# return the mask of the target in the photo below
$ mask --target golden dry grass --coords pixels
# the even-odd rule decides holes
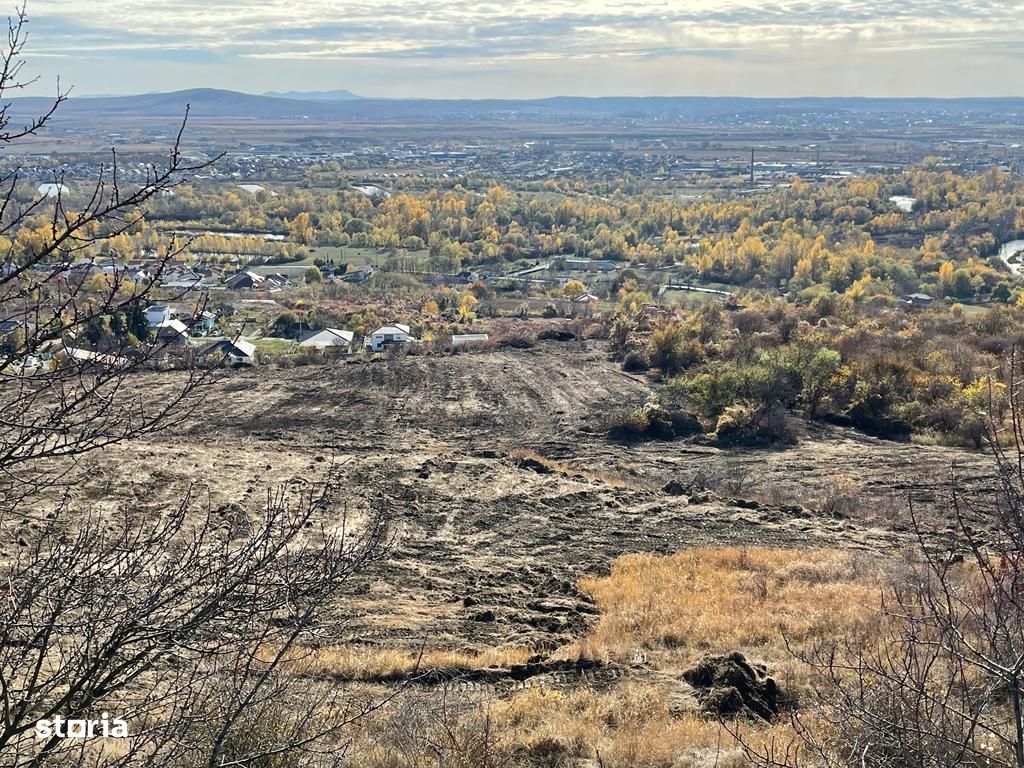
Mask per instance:
[[[750,650],[761,654],[784,649],[784,637],[799,645],[820,637],[835,637],[871,630],[879,621],[880,590],[876,572],[858,561],[854,555],[836,550],[816,549],[721,548],[699,547],[666,556],[642,554],[624,556],[615,561],[608,577],[582,579],[579,586],[594,597],[602,615],[594,631],[577,645],[576,652],[587,657],[621,659],[640,649],[677,648],[698,651]]]
[[[509,456],[513,461],[530,460],[535,461],[554,473],[559,473],[571,478],[587,480],[595,480],[612,487],[635,487],[624,478],[611,472],[577,466],[548,457],[528,449],[517,448],[510,451]]]
[[[745,765],[744,753],[726,727],[699,712],[691,692],[678,678],[682,667],[701,654],[739,650],[756,660],[766,660],[783,685],[798,685],[805,674],[786,653],[784,636],[797,646],[821,638],[869,632],[878,627],[881,577],[877,562],[836,550],[699,547],[666,556],[629,554],[614,561],[609,576],[582,579],[579,586],[594,597],[602,614],[589,636],[560,650],[559,655],[626,660],[642,652],[655,669],[606,689],[537,687],[479,698],[441,689],[423,691],[414,716],[396,702],[361,724],[349,756],[365,768],[402,768],[600,764],[606,768],[727,768]],[[320,672],[355,679],[386,676],[388,671],[412,669],[417,654],[347,647],[315,651],[306,661]],[[424,654],[420,667],[501,666],[524,660],[529,650],[513,648],[479,652],[438,651]],[[744,742],[750,748],[791,743],[794,735],[788,723],[744,726]]]
[[[600,765],[606,768],[693,768],[712,765],[722,768],[744,765],[743,751],[731,734],[716,721],[675,709],[662,687],[642,682],[624,682],[602,693],[586,688],[566,692],[542,687],[529,688],[502,699],[475,702],[455,692],[436,690],[433,695],[410,706],[398,699],[363,722],[348,754],[353,763],[368,768],[479,768],[486,765],[507,767]],[[787,724],[744,731],[746,746],[757,749],[775,739],[787,743],[793,736]]]
[[[599,753],[605,766],[652,766],[701,764],[738,757],[739,746],[731,735],[717,722],[692,711],[681,711],[672,703],[664,687],[645,682],[625,682],[605,692],[583,689],[565,693],[543,689],[530,689],[492,707],[491,711],[499,728],[529,735],[522,740],[529,745],[545,739],[575,747],[581,757],[593,757]],[[789,726],[779,726],[759,731],[750,747],[772,737],[788,738]]]
[[[290,672],[318,677],[331,677],[346,680],[372,680],[395,679],[421,669],[437,669],[450,670],[461,669],[506,668],[511,665],[524,663],[533,652],[527,648],[516,646],[483,649],[479,651],[434,649],[419,651],[352,645],[317,648],[295,648],[287,656],[285,666]]]

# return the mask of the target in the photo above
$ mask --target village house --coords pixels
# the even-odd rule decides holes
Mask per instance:
[[[373,266],[369,265],[361,265],[345,273],[341,278],[344,282],[359,283],[366,281],[373,275],[375,271]]]
[[[934,300],[933,296],[923,293],[910,293],[902,296],[901,301],[905,304],[911,306],[928,306],[932,304]]]
[[[216,314],[205,310],[194,315],[180,318],[189,329],[190,334],[194,336],[205,336],[211,333],[216,323]]]
[[[263,288],[270,291],[279,291],[290,286],[290,280],[286,275],[280,274],[272,274],[264,276]]]
[[[202,280],[202,276],[193,270],[185,270],[171,269],[162,274],[160,280],[161,285],[166,288],[177,289],[188,289],[197,287]]]
[[[486,276],[476,272],[470,271],[464,271],[454,275],[437,275],[431,279],[431,284],[435,286],[440,286],[445,285],[449,286],[470,285],[478,281],[486,280]]]
[[[299,347],[324,351],[329,349],[336,352],[351,353],[354,341],[354,335],[352,331],[328,328],[318,331],[312,331],[305,335],[299,342]]]
[[[155,342],[163,344],[175,344],[182,345],[186,344],[189,336],[188,327],[181,321],[177,319],[169,319],[155,327],[154,332]]]
[[[411,335],[411,328],[407,325],[395,323],[377,329],[367,336],[364,342],[366,348],[373,352],[380,352],[389,346],[416,341]]]
[[[134,266],[132,267],[128,267],[128,278],[134,283],[147,283],[151,281],[152,277],[152,273],[146,266]]]
[[[573,317],[590,317],[600,301],[598,297],[591,293],[586,292],[571,296],[568,301],[569,303],[569,314]]]
[[[252,290],[261,288],[266,279],[262,276],[250,271],[241,271],[228,278],[224,281],[225,286],[231,290]]]
[[[12,317],[4,320],[0,320],[0,342],[18,330],[28,333],[32,326],[28,321]]]
[[[225,362],[232,366],[251,365],[256,365],[256,350],[255,345],[242,339],[224,339],[211,344],[200,351],[199,358],[223,358]]]
[[[146,308],[146,318],[148,325],[152,328],[158,327],[171,320],[172,315],[170,306],[162,304],[153,304]]]
[[[54,355],[58,365],[71,365],[82,367],[114,368],[125,363],[125,359],[116,356],[76,347],[64,346]]]

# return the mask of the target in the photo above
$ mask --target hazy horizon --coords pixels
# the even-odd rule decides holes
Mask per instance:
[[[1008,94],[932,96],[910,95],[878,95],[810,94],[783,96],[772,94],[755,95],[689,94],[633,94],[613,93],[595,96],[571,93],[559,93],[543,96],[505,96],[500,94],[489,96],[376,96],[372,94],[355,93],[355,100],[454,100],[479,101],[494,100],[531,101],[564,98],[604,99],[633,98],[639,99],[680,98],[790,100],[832,99],[867,100],[973,100],[1024,99],[1024,95]],[[349,90],[344,88],[277,91],[254,92],[207,85],[197,85],[188,87],[163,90],[152,89],[119,93],[109,92],[83,93],[75,89],[70,95],[75,98],[97,99],[152,95],[203,90],[211,90],[277,98],[290,98],[289,93],[310,94],[319,92]],[[45,97],[52,95],[45,92],[35,92],[32,96]]]
[[[560,96],[936,97],[1024,95],[1024,49],[1016,38],[1024,23],[1024,3],[1002,4],[985,0],[966,0],[953,6],[941,0],[906,0],[898,5],[868,0],[799,0],[761,5],[743,0],[696,0],[617,4],[609,0],[555,1],[540,7],[525,1],[432,4],[423,0],[355,1],[341,9],[326,0],[296,6],[283,0],[229,0],[212,7],[196,0],[156,7],[145,0],[32,0],[29,5],[28,71],[41,77],[28,94],[49,95],[57,75],[79,95],[120,95],[211,87],[254,93],[346,89],[368,98],[541,98]]]

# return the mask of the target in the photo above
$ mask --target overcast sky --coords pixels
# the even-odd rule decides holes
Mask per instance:
[[[42,83],[32,93],[48,94],[58,73],[79,95],[173,90],[207,86],[247,91],[349,89],[361,95],[389,97],[539,97],[555,95],[930,95],[1024,95],[1024,3],[983,0],[803,0],[779,3],[738,0],[667,0],[638,3],[607,0],[509,0],[452,2],[432,0],[29,0],[30,40],[24,55]]]

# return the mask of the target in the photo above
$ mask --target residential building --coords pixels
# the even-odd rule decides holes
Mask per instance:
[[[225,286],[232,290],[251,290],[261,288],[265,281],[265,277],[250,271],[241,271],[233,275],[225,280]]]
[[[351,353],[355,335],[352,331],[328,328],[318,331],[312,331],[305,335],[299,342],[299,347],[323,350],[329,349],[340,352]]]
[[[172,315],[170,306],[161,304],[155,304],[149,306],[146,310],[146,317],[148,325],[152,328],[158,327],[171,320]]]
[[[409,325],[394,323],[377,329],[367,336],[364,343],[367,348],[374,352],[383,351],[387,346],[409,342],[415,340],[411,335],[411,331]]]
[[[361,265],[345,273],[341,278],[345,282],[358,283],[366,281],[374,274],[375,270],[373,266],[369,265]]]
[[[223,339],[207,346],[199,354],[199,358],[222,358],[227,364],[235,366],[256,364],[256,350],[255,345],[242,339]]]

